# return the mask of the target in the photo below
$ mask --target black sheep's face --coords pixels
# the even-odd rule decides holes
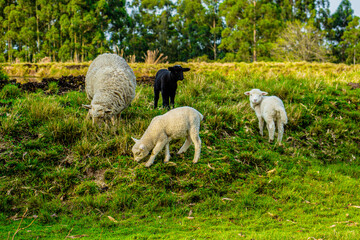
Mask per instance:
[[[190,68],[183,68],[179,65],[174,65],[176,66],[170,67],[167,69],[174,75],[177,80],[182,80],[184,79],[183,72],[186,72],[190,70]]]

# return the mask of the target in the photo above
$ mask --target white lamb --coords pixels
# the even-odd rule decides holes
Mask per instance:
[[[135,98],[136,78],[133,71],[123,58],[115,54],[101,54],[90,64],[85,81],[85,87],[88,99],[91,100],[91,105],[82,105],[89,110],[88,116],[92,117],[94,123],[100,120],[107,120],[111,119],[113,125],[116,119],[120,118],[120,114],[131,102]]]
[[[264,119],[265,120],[269,134],[269,142],[274,141],[275,127],[275,120],[278,130],[278,136],[277,140],[280,145],[283,136],[284,130],[284,126],[287,122],[287,115],[283,103],[281,99],[275,96],[264,96],[269,94],[258,89],[252,89],[251,91],[245,92],[245,95],[249,95],[250,103],[251,108],[255,110],[256,115],[259,121],[260,134],[263,136]]]
[[[187,137],[185,142],[178,152],[178,154],[185,152],[189,147],[191,143],[194,143],[195,151],[193,163],[197,163],[200,157],[201,145],[201,140],[199,136],[200,122],[203,118],[203,115],[193,108],[189,107],[178,107],[162,115],[154,117],[140,140],[133,138],[132,139],[136,142],[132,149],[134,155],[134,159],[138,162],[148,155],[149,151],[152,150],[151,156],[145,165],[146,167],[150,167],[153,163],[156,156],[163,148],[165,145],[165,163],[169,162],[170,157],[169,148],[169,142],[173,139],[177,139]]]

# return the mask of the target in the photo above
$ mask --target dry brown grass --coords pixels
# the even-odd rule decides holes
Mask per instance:
[[[159,54],[159,50],[158,49],[151,51],[152,50],[148,50],[146,54],[144,54],[144,59],[146,64],[152,64],[165,63],[168,57],[166,56],[162,53]]]

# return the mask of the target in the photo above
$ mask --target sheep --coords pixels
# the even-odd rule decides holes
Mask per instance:
[[[84,108],[89,109],[88,116],[92,117],[93,124],[96,122],[100,124],[103,119],[106,123],[110,118],[113,125],[115,125],[115,120],[119,118],[121,113],[131,102],[135,98],[136,78],[133,71],[123,58],[115,54],[102,54],[97,57],[90,65],[85,78],[85,88],[88,98],[92,103],[89,105],[83,105]]]
[[[156,109],[158,104],[159,94],[160,90],[161,91],[163,102],[163,107],[168,108],[169,108],[169,99],[170,97],[170,102],[173,108],[174,104],[177,86],[177,82],[178,80],[182,80],[184,79],[183,72],[191,71],[190,70],[190,68],[183,68],[179,65],[174,65],[176,66],[170,67],[168,69],[162,69],[157,72],[155,77],[154,90],[154,108]]]
[[[275,128],[275,120],[278,130],[278,135],[277,140],[280,145],[281,143],[284,131],[284,124],[287,124],[287,115],[283,103],[281,99],[275,96],[264,96],[269,94],[258,89],[251,89],[253,90],[243,93],[249,96],[251,109],[255,109],[254,110],[259,121],[260,136],[263,136],[264,119],[265,120],[269,134],[269,142],[272,142],[274,140]]]
[[[199,136],[200,122],[203,118],[203,115],[193,108],[185,106],[173,109],[162,115],[154,117],[140,140],[133,138],[135,144],[132,149],[134,160],[138,162],[148,155],[150,150],[152,150],[151,156],[145,165],[146,167],[150,167],[153,163],[156,156],[165,146],[165,158],[164,163],[169,162],[170,158],[169,147],[169,143],[171,140],[186,137],[186,141],[177,153],[180,154],[187,151],[191,143],[194,143],[195,151],[193,163],[197,163],[200,157],[201,145],[201,140]]]

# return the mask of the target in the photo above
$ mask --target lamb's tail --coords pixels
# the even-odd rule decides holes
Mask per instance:
[[[281,121],[285,124],[287,124],[288,120],[286,112],[284,108],[283,107],[279,107],[278,106],[277,111],[280,116]]]
[[[204,117],[203,116],[199,111],[200,121],[202,121]]]

